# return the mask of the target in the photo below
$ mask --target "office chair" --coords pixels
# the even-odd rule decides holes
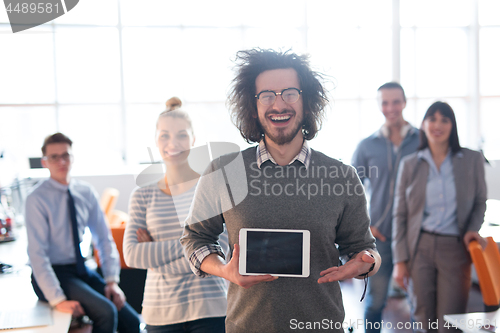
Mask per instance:
[[[113,188],[105,188],[102,195],[101,196],[100,202],[100,206],[106,217],[109,223],[111,216],[111,215],[116,204],[119,195],[119,191],[117,189]]]
[[[495,242],[492,237],[486,237],[487,245],[484,251],[481,246],[476,240],[469,243],[469,250],[478,278],[481,292],[486,312],[493,311],[499,308],[500,298],[500,252]]]
[[[106,188],[101,197],[100,205],[107,218],[107,222],[118,251],[120,256],[120,261],[121,269],[119,286],[125,294],[127,298],[127,302],[139,313],[141,313],[145,282],[147,270],[131,268],[125,264],[123,253],[123,243],[125,227],[129,219],[129,214],[119,210],[114,210],[115,205],[119,195],[119,190],[112,188]],[[94,250],[94,256],[100,270],[100,267],[98,251]]]
[[[122,268],[128,268],[123,257],[123,235],[125,232],[125,225],[128,220],[128,214],[114,209],[120,193],[116,188],[108,187],[102,192],[101,199],[99,203],[103,212],[106,217],[106,221],[110,230],[119,253],[120,253],[120,263]],[[99,253],[95,249],[94,254],[98,267],[100,267],[99,258]]]
[[[125,228],[129,218],[128,214],[122,211],[114,210],[110,215],[109,222],[109,226],[114,240],[120,256],[121,268],[130,268],[126,264],[124,260],[123,251],[123,241]]]
[[[113,188],[106,188],[103,192],[100,202],[100,206],[104,213],[106,217],[107,222],[120,255],[121,268],[129,268],[125,263],[122,250],[123,244],[123,239],[126,222],[128,222],[128,214],[122,211],[114,210],[118,197],[120,193],[117,189]],[[94,253],[98,267],[100,267],[99,259],[99,255],[97,250],[95,250]]]

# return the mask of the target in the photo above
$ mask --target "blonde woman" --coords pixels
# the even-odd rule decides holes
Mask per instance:
[[[167,101],[167,110],[159,115],[156,127],[156,143],[166,167],[166,172],[163,178],[155,184],[135,190],[131,196],[129,208],[130,219],[126,228],[124,242],[124,255],[127,265],[138,268],[148,269],[144,295],[142,316],[147,325],[147,333],[166,332],[224,332],[227,286],[224,280],[218,277],[200,278],[193,274],[185,257],[179,239],[183,230],[183,224],[188,212],[200,175],[189,166],[188,157],[195,140],[191,121],[187,113],[180,109],[181,101],[175,97]],[[220,238],[227,243],[227,235]]]

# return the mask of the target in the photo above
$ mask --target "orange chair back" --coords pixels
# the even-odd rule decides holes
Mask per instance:
[[[484,251],[479,243],[475,241],[469,242],[469,251],[477,273],[484,304],[488,306],[498,306],[500,302],[500,252],[497,245],[492,237],[486,237],[487,245]]]
[[[110,229],[115,243],[120,256],[120,260],[121,268],[129,268],[131,267],[127,266],[124,260],[123,251],[123,240],[125,228],[125,225],[119,225],[121,226],[111,227]],[[100,266],[99,251],[98,252],[96,248],[94,251],[94,255],[96,262],[99,268]]]
[[[123,242],[125,227],[125,225],[121,225],[123,226],[113,227],[111,229],[112,235],[114,239],[116,245],[120,256],[121,268],[129,268],[126,264],[124,260],[123,251]]]
[[[119,195],[119,191],[114,188],[106,188],[103,192],[100,202],[100,206],[104,213],[107,218],[108,227],[110,228],[112,235],[120,256],[121,268],[129,268],[125,263],[123,253],[123,239],[126,222],[128,222],[128,214],[118,210],[114,210],[115,205]],[[95,258],[98,265],[100,268],[100,263],[99,254],[97,250],[95,250],[94,253]]]
[[[106,188],[101,195],[100,204],[102,211],[109,221],[119,195],[119,191],[117,189],[113,188]]]

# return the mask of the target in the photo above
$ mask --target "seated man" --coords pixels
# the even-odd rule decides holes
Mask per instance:
[[[138,313],[126,301],[122,290],[118,287],[120,268],[120,261],[118,252],[101,210],[94,190],[89,184],[75,180],[70,180],[70,171],[73,159],[70,139],[61,133],[56,133],[46,138],[42,148],[42,165],[50,170],[50,178],[41,182],[31,191],[26,200],[26,212],[25,216],[28,239],[28,253],[33,271],[32,278],[32,285],[38,297],[60,311],[69,312],[75,317],[86,315],[93,321],[93,332],[113,333],[118,329],[120,333],[127,332],[140,332]],[[87,225],[91,231],[94,243],[99,252],[104,279],[96,272],[86,267],[80,250],[79,242]]]

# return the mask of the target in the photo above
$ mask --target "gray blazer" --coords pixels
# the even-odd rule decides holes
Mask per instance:
[[[411,262],[414,257],[421,230],[425,203],[426,186],[429,173],[429,164],[415,153],[405,157],[401,162],[397,178],[395,200],[393,212],[392,247],[394,263],[401,262]],[[457,207],[456,215],[461,237],[468,231],[479,231],[484,219],[484,215],[486,208],[486,187],[484,165],[484,157],[479,152],[463,148],[452,157],[453,171],[455,180]]]

